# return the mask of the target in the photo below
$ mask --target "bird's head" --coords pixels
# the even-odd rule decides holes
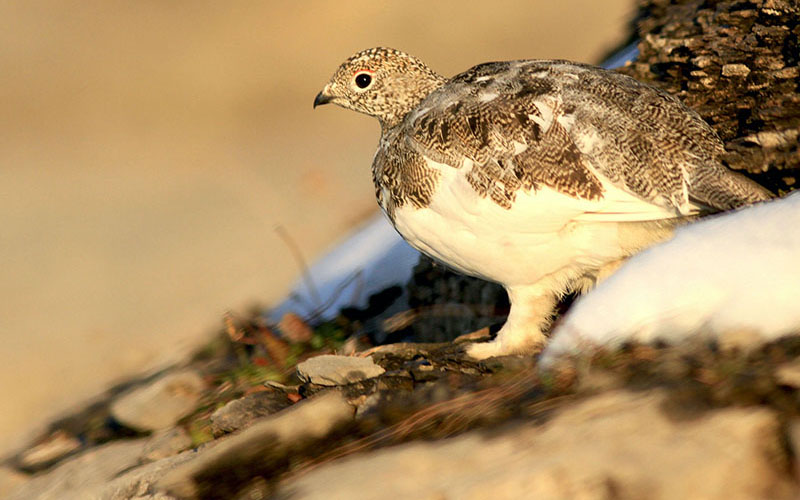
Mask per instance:
[[[444,83],[446,79],[436,74],[418,59],[395,49],[379,47],[360,51],[342,63],[328,82],[314,100],[314,107],[322,104],[333,103],[378,118],[384,128],[394,126],[426,96]]]

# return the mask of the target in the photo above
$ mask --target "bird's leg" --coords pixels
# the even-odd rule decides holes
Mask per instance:
[[[511,307],[507,320],[493,341],[473,344],[467,348],[467,354],[476,359],[484,359],[495,356],[534,353],[541,349],[546,341],[543,332],[550,323],[556,302],[556,298],[551,286],[547,286],[541,282],[533,285],[508,286],[507,290]]]

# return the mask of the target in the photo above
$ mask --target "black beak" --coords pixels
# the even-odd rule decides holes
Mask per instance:
[[[319,105],[321,105],[326,104],[330,102],[332,98],[329,96],[322,93],[324,92],[319,92],[321,93],[318,93],[314,100],[313,107],[315,108]]]

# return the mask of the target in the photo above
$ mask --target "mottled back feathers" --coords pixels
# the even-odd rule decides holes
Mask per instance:
[[[533,60],[487,63],[476,66],[448,80],[433,73],[418,60],[393,49],[370,49],[352,57],[342,65],[321,95],[336,103],[375,116],[382,122],[383,136],[372,166],[378,200],[390,216],[396,208],[408,204],[420,208],[429,204],[440,177],[429,161],[461,169],[475,192],[510,210],[519,190],[530,192],[545,186],[577,199],[602,200],[608,184],[631,193],[645,202],[675,212],[675,216],[695,214],[702,208],[722,210],[770,198],[769,193],[756,184],[726,169],[719,160],[724,147],[711,128],[697,115],[672,96],[623,75],[591,66],[561,61]],[[369,71],[375,81],[368,89],[356,89],[350,78],[359,71]]]

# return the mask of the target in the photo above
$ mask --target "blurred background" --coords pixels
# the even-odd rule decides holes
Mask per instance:
[[[279,302],[300,272],[291,252],[274,228],[282,226],[309,260],[319,256],[376,211],[369,166],[379,135],[377,120],[328,106],[312,113],[312,99],[347,55],[375,45],[395,46],[419,57],[442,74],[451,75],[483,61],[523,58],[565,58],[595,63],[627,38],[634,9],[633,0],[499,0],[491,2],[432,1],[230,1],[13,0],[0,2],[0,350],[0,455],[6,454],[47,421],[130,376],[174,362],[209,339],[225,310]]]

